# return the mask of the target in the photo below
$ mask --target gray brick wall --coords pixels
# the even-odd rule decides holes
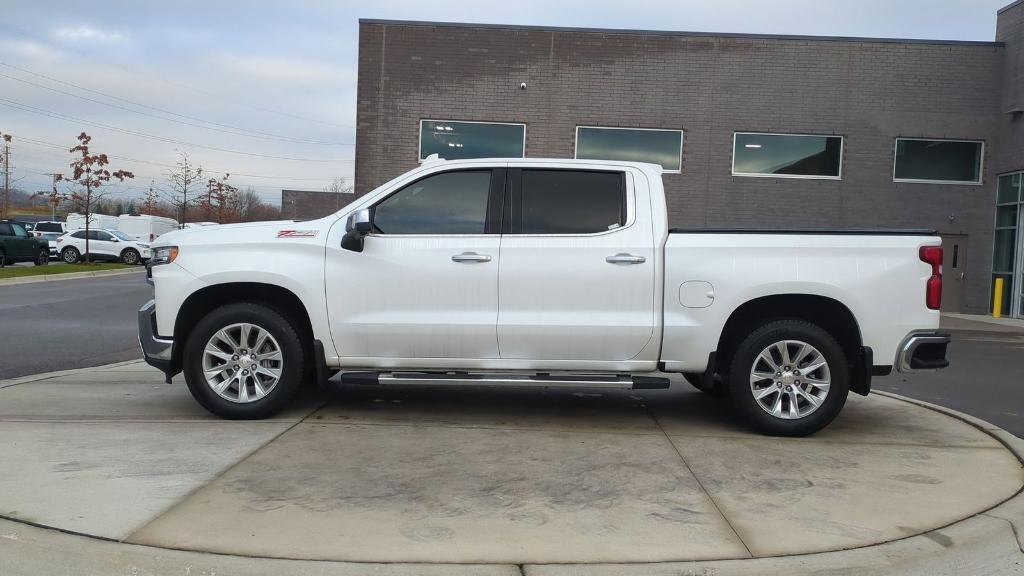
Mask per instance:
[[[967,310],[982,313],[988,304],[994,194],[993,149],[1001,119],[992,112],[1000,106],[999,80],[1004,73],[1003,47],[996,43],[910,42],[776,37],[753,37],[432,25],[362,21],[360,28],[355,188],[359,195],[417,165],[418,123],[421,118],[521,122],[527,125],[526,156],[573,158],[575,125],[685,129],[682,173],[664,175],[672,226],[839,227],[926,227],[969,236]],[[732,134],[735,130],[844,135],[842,181],[731,177]],[[892,183],[894,145],[896,136],[978,139],[987,142],[982,186]]]

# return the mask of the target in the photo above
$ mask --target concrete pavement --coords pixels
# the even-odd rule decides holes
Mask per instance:
[[[1021,569],[1024,554],[1014,532],[1024,534],[1020,440],[984,422],[886,396],[853,397],[836,423],[810,439],[778,439],[753,435],[733,422],[726,405],[675,382],[671,390],[594,394],[577,392],[343,387],[334,399],[310,391],[286,415],[261,422],[229,422],[212,419],[190,399],[180,380],[166,387],[159,373],[137,362],[37,379],[0,382],[0,456],[0,517],[0,572],[10,574],[54,573],[69,565],[84,573],[173,574],[185,570],[246,574],[701,574],[810,573],[825,569],[859,574],[888,572],[999,574]],[[68,535],[18,522],[69,530]]]

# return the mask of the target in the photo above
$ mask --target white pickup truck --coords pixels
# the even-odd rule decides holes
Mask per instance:
[[[342,381],[376,385],[466,385],[610,388],[666,388],[673,372],[707,393],[728,395],[745,422],[764,433],[797,436],[815,432],[837,417],[850,390],[867,395],[873,375],[945,367],[949,335],[938,332],[942,255],[939,238],[929,231],[715,230],[669,230],[660,166],[640,163],[553,159],[431,160],[357,199],[339,212],[318,220],[252,223],[174,231],[158,238],[148,271],[156,296],[139,311],[139,337],[147,361],[171,377],[182,371],[192,395],[208,410],[227,419],[266,418],[287,406],[303,383],[342,372]]]

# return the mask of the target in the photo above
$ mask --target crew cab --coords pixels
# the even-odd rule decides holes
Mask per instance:
[[[669,229],[661,167],[643,163],[553,159],[499,159],[428,161],[361,197],[336,213],[318,220],[253,223],[174,231],[157,239],[148,271],[156,296],[139,311],[139,338],[146,360],[170,377],[182,371],[194,399],[214,414],[233,419],[266,418],[287,406],[302,384],[341,371],[343,381],[372,385],[453,385],[665,389],[673,372],[707,393],[727,395],[744,422],[766,434],[799,436],[815,432],[837,417],[850,391],[867,395],[874,375],[945,367],[948,335],[938,331],[942,256],[939,238],[927,231]]]

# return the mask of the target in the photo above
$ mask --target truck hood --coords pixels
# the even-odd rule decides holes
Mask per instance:
[[[327,231],[336,218],[332,215],[325,218],[309,221],[281,220],[207,226],[177,230],[161,235],[154,243],[154,247],[170,245],[181,245],[219,243],[257,242],[276,239],[301,238],[309,239],[326,236]]]

